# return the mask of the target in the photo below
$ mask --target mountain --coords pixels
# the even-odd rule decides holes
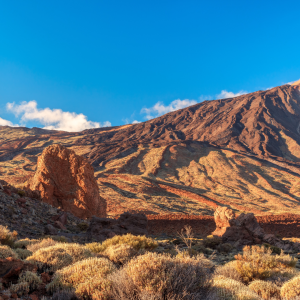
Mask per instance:
[[[140,211],[150,214],[170,214],[174,213],[211,215],[217,205],[227,205],[237,211],[253,212],[257,214],[286,213],[299,211],[300,204],[300,81],[290,85],[285,85],[232,98],[202,102],[186,108],[172,112],[146,122],[138,124],[87,130],[75,133],[34,128],[15,128],[4,126],[0,127],[0,178],[12,184],[22,186],[34,173],[38,156],[46,146],[59,143],[86,157],[93,166],[102,197],[108,201],[108,215],[115,216],[125,211]]]

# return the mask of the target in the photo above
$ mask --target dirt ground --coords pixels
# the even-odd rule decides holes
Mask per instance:
[[[213,216],[178,215],[171,214],[173,215],[147,215],[149,232],[150,234],[157,235],[177,236],[180,231],[182,230],[185,225],[190,225],[192,228],[195,236],[204,237],[211,234],[216,228]],[[300,215],[292,214],[281,214],[283,215],[278,215],[256,216],[259,223],[265,231],[267,233],[271,233],[280,236],[281,238],[286,237],[293,237],[300,238]]]

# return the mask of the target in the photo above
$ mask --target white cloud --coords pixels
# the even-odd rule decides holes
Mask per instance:
[[[186,99],[182,100],[178,99],[173,101],[167,106],[166,106],[161,102],[157,102],[153,107],[149,108],[143,108],[140,113],[145,113],[146,115],[145,119],[151,119],[167,113],[193,105],[197,103],[197,101],[193,100]]]
[[[136,124],[141,123],[140,121],[134,120],[132,123],[132,124]]]
[[[31,101],[27,102],[25,101],[18,105],[14,103],[7,103],[7,110],[13,112],[17,117],[21,116],[21,122],[25,123],[28,121],[37,121],[44,125],[44,129],[50,129],[68,131],[73,132],[80,131],[91,128],[95,128],[111,126],[111,123],[107,121],[102,124],[98,122],[94,122],[87,120],[86,116],[82,114],[77,114],[73,112],[65,112],[60,109],[53,109],[47,108],[41,109],[37,108],[37,101]]]
[[[0,117],[0,126],[18,126],[16,125],[15,125],[10,121],[4,119]]]
[[[217,99],[223,99],[236,97],[249,93],[246,91],[241,91],[237,93],[234,93],[226,90],[222,90],[220,94],[217,95]]]

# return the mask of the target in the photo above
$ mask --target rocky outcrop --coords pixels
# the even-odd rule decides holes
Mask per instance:
[[[56,207],[60,207],[64,210],[72,213],[79,218],[89,218],[93,216],[106,217],[106,202],[99,194],[98,186],[94,176],[94,172],[93,168],[86,159],[75,154],[75,152],[57,144],[46,147],[38,159],[36,174],[29,182],[28,187],[32,190],[39,190],[42,200]]]
[[[147,223],[148,223],[146,215],[142,214],[132,214],[128,212],[124,212],[118,219],[102,218],[93,217],[87,230],[87,234],[88,238],[99,241],[103,241],[108,238],[111,238],[116,235],[121,235],[129,233],[136,235],[148,235],[147,227]]]
[[[292,243],[288,241],[284,241],[280,239],[273,234],[266,234],[259,224],[253,213],[242,214],[236,217],[234,212],[230,209],[226,207],[218,207],[215,212],[214,216],[216,224],[216,230],[212,234],[213,236],[217,236],[221,237],[224,243],[231,243],[238,247],[245,245],[249,245],[265,243],[278,247],[284,250],[289,250],[295,248],[300,249],[299,245],[296,243]]]

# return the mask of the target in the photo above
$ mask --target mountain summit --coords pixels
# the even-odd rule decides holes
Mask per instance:
[[[108,216],[116,216],[127,210],[143,212],[147,214],[171,214],[175,213],[196,214],[211,214],[218,205],[226,205],[237,211],[248,211],[260,214],[294,212],[300,208],[300,94],[295,83],[248,94],[233,98],[205,101],[186,108],[169,113],[143,123],[107,128],[91,129],[76,133],[60,132],[22,128],[0,127],[0,178],[14,184],[22,185],[33,176],[36,166],[37,158],[47,146],[58,143],[87,158],[94,168],[101,196],[106,200]]]

